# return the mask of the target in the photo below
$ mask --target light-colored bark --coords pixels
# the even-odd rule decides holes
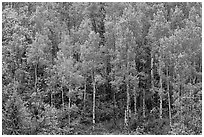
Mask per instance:
[[[129,62],[130,58],[128,46],[126,47],[127,49],[127,60],[126,64],[127,62],[126,67],[126,71],[128,72],[126,78],[127,81],[126,86],[127,90],[126,88],[127,98],[127,102],[126,106],[127,114],[127,125],[129,125],[129,120],[130,112],[129,108],[130,100],[130,92],[129,94],[130,90],[129,76],[130,64],[130,60]]]
[[[154,59],[152,53],[151,54],[151,85],[153,89],[154,85],[154,81],[152,80],[154,80],[153,69],[153,63]]]
[[[50,106],[52,106],[52,92],[51,90],[50,97]]]
[[[127,115],[127,124],[129,124],[129,114],[130,116],[129,111],[129,104],[130,100],[129,89],[129,83],[127,83],[127,103],[126,107]]]
[[[159,92],[160,100],[160,115],[159,115],[162,120],[162,82],[161,73],[161,69],[160,71],[160,83],[159,81],[160,85],[160,94]]]
[[[126,129],[128,125],[127,118],[127,110],[125,108],[125,114],[124,119],[125,127]]]
[[[143,88],[143,117],[145,118],[146,117],[145,110],[145,90]]]
[[[93,77],[92,75],[93,79],[93,117],[92,121],[93,125],[93,131],[95,128],[95,99],[96,89],[96,85],[94,75],[94,71],[93,73]]]
[[[113,99],[114,111],[114,124],[116,125],[117,116],[116,111],[117,106],[116,101],[116,92],[118,92],[119,88],[117,85],[116,90],[117,91],[114,91]]]
[[[85,80],[85,84],[84,87],[85,85],[84,94],[83,105],[84,103],[83,109],[85,112],[85,108],[86,98],[86,78]]]
[[[137,98],[136,87],[134,87],[134,113],[136,117],[137,111]]]
[[[162,81],[162,72],[161,59],[161,55],[159,57],[159,74],[160,78],[159,83],[160,87],[159,91],[160,89],[159,94],[160,100],[159,98],[160,102],[160,111],[159,109],[160,114],[159,115],[160,119],[162,119],[162,108],[163,110],[162,105],[162,94],[163,90]],[[161,54],[161,50],[160,49],[160,54]]]
[[[130,64],[129,59],[129,52],[128,45],[126,45],[126,51],[127,55],[126,62],[126,67],[127,75],[125,76],[126,80],[126,109],[127,123],[128,126],[129,122],[129,114],[130,116],[129,111],[129,107],[130,97],[130,93],[129,92],[130,88],[129,85],[130,87],[129,82],[129,68],[130,70],[129,62]]]
[[[168,75],[168,66],[167,69],[167,85],[168,99],[168,103],[169,111],[169,115],[170,129],[172,127],[172,123],[171,112],[171,105],[170,92],[169,83],[170,85]]]
[[[180,93],[179,97],[180,101],[179,99],[180,105],[180,116],[182,129],[184,129],[184,122],[183,111],[183,107],[182,103],[183,105],[182,100],[182,83],[181,78],[179,75],[180,82],[180,86],[179,93],[180,91],[179,95]]]
[[[36,62],[35,69],[35,87],[34,87],[37,94],[37,83],[38,79],[37,74],[37,70],[38,64]]]
[[[64,111],[64,93],[63,88],[61,88],[62,92],[62,108]]]
[[[68,106],[69,111],[68,118],[68,124],[70,125],[71,118],[70,114],[71,104],[71,96],[70,95],[71,89],[69,87],[69,92],[68,101],[69,99]]]

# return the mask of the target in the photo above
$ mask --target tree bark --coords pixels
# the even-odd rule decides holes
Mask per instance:
[[[153,63],[154,59],[152,54],[154,53],[151,53],[151,85],[153,89],[154,87],[154,81],[153,68]]]
[[[145,118],[146,117],[145,112],[145,89],[143,89],[143,117]]]
[[[127,59],[126,57],[127,61],[126,59],[126,69],[127,73],[126,78],[126,86],[127,90],[126,88],[127,102],[126,106],[127,116],[127,125],[129,125],[129,114],[130,116],[129,111],[129,107],[130,97],[130,93],[129,92],[130,88],[129,85],[130,87],[129,82],[129,50],[127,44],[126,47]]]
[[[161,55],[159,57],[159,74],[160,78],[159,81],[160,89],[159,93],[160,99],[160,113],[159,116],[161,120],[162,118],[162,91],[163,93],[162,89],[163,91],[162,82],[162,72],[161,59]],[[158,51],[160,51],[160,55],[161,53],[161,49]]]
[[[83,106],[83,111],[85,111],[85,107],[86,103],[85,105],[86,101],[86,78],[85,80],[85,84],[84,87],[85,85],[84,93]]]
[[[129,125],[129,114],[130,116],[129,111],[129,105],[130,99],[129,95],[130,97],[129,92],[129,81],[127,84],[127,103],[126,107],[127,115],[127,125]]]
[[[113,98],[114,112],[114,123],[116,127],[116,123],[117,117],[116,110],[117,106],[116,102],[116,91],[117,91],[118,91],[118,87],[117,85],[116,90],[115,92],[115,89],[114,92]]]
[[[71,88],[69,88],[69,92],[68,101],[69,99],[68,106],[69,110],[68,119],[68,124],[70,127],[71,116],[70,115],[71,103],[71,99],[70,94]]]
[[[50,97],[50,106],[52,106],[52,92],[51,90]]]
[[[93,85],[93,117],[92,121],[93,125],[93,131],[95,128],[95,99],[96,89],[96,85],[94,75],[94,71],[92,75]]]
[[[160,85],[160,94],[159,92],[160,100],[160,117],[162,120],[162,83],[161,72],[161,68],[160,70],[160,83],[159,81]]]
[[[62,107],[64,111],[64,96],[63,98],[64,94],[63,88],[60,89],[62,89],[61,93],[62,91]]]
[[[116,121],[118,117],[117,116],[116,110],[117,106],[116,101],[116,93],[120,92],[119,91],[119,87],[120,86],[116,85],[116,91],[114,90],[113,102],[114,104],[113,103],[114,107],[114,123],[116,127],[117,125]],[[113,45],[114,47],[113,46],[114,54],[116,50],[115,47],[115,37],[113,34],[114,39],[113,37],[114,41]],[[115,80],[115,70],[112,72],[114,73],[113,76],[113,80]],[[114,55],[113,60],[115,60],[115,56]]]
[[[168,72],[169,74],[168,70],[168,66],[167,68],[167,85],[168,99],[168,103],[169,107],[168,105],[169,109],[169,118],[170,128],[172,127],[172,123],[171,120],[172,122],[171,117],[171,105],[170,92],[169,83],[170,85],[169,81],[169,77]]]
[[[35,86],[34,86],[36,94],[37,94],[37,79],[38,81],[37,72],[38,64],[36,62],[35,69]]]
[[[134,87],[134,111],[135,117],[137,114],[137,98],[136,87]]]
[[[180,111],[181,125],[182,129],[184,129],[184,123],[183,110],[182,99],[183,101],[182,96],[182,83],[180,75],[179,77],[180,81],[180,86],[179,91],[180,93],[179,94],[180,98],[179,96],[180,100],[179,99],[180,104]]]
[[[127,122],[127,110],[125,109],[124,122],[124,126],[126,129],[128,125]]]

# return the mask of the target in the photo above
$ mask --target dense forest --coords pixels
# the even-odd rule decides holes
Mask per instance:
[[[166,135],[195,135],[202,134],[202,3],[192,2],[154,3],[118,3],[98,2],[92,3],[50,2],[44,3],[36,2],[2,2],[2,134],[15,135],[108,135],[121,134],[140,135],[144,134],[155,135],[161,134]]]

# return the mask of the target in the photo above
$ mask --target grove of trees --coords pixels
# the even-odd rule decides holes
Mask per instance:
[[[2,134],[13,135],[54,135],[127,134],[138,135],[142,134],[157,135],[195,135],[202,134],[202,3],[197,2],[141,3],[130,3],[120,2],[116,3],[100,2],[91,3],[85,2],[74,3],[68,2],[2,2]]]

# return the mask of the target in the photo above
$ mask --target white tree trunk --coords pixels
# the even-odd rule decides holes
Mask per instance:
[[[84,87],[85,85],[84,94],[84,98],[83,101],[84,99],[84,104],[83,109],[85,112],[85,108],[86,98],[86,78],[85,80],[85,84]]]
[[[129,92],[129,83],[127,83],[127,102],[126,106],[127,116],[127,126],[129,123],[129,114],[130,116],[129,111],[129,105],[130,99],[129,95],[130,97]]]
[[[146,117],[145,112],[145,90],[143,88],[143,117],[145,118]]]
[[[94,75],[94,71],[93,74],[93,117],[92,121],[93,125],[93,131],[95,128],[95,99],[96,89],[96,85]]]
[[[159,116],[161,120],[162,118],[162,91],[163,93],[162,89],[163,91],[162,80],[162,71],[161,60],[161,56],[160,54],[159,61],[159,71],[160,81],[159,79],[160,89],[159,95],[160,97],[160,113]],[[160,51],[160,53],[161,53],[161,52]]]
[[[160,117],[162,120],[162,79],[160,74]]]
[[[169,77],[168,72],[168,66],[167,68],[167,79],[168,77],[167,84],[168,98],[169,112],[169,118],[170,124],[170,128],[172,127],[172,123],[171,120],[172,122],[171,117],[171,105],[170,92],[169,83],[170,85],[169,80],[168,75]]]
[[[70,114],[71,104],[71,98],[70,94],[71,88],[69,88],[69,95],[68,100],[69,98],[68,107],[69,111],[68,118],[68,124],[70,125],[71,118]]]
[[[154,81],[152,80],[154,80],[153,69],[153,63],[154,59],[152,53],[151,54],[151,85],[153,89],[154,85]]]
[[[134,111],[135,117],[137,114],[137,98],[136,87],[134,87]]]
[[[63,95],[64,97],[64,92],[62,87],[61,86],[62,94],[62,108],[64,111],[64,98]]]
[[[37,74],[37,68],[38,66],[36,62],[35,69],[35,90],[37,94],[37,83],[38,79]]]

